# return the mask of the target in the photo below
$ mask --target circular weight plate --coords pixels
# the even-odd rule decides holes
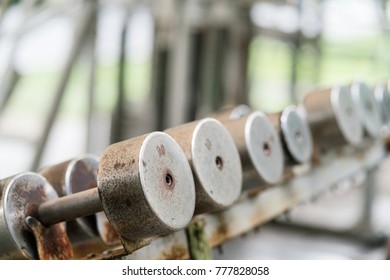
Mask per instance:
[[[304,163],[310,160],[313,150],[312,135],[308,124],[306,120],[298,114],[296,106],[289,106],[284,109],[281,115],[281,128],[284,139],[289,152],[295,160],[299,163]]]
[[[266,183],[273,184],[277,183],[282,178],[284,166],[284,158],[280,139],[276,130],[265,114],[261,112],[253,112],[248,118],[245,127],[245,140],[249,155],[256,170]]]
[[[48,200],[59,198],[54,189],[41,175],[29,172],[15,176],[9,183],[4,191],[4,194],[2,200],[3,213],[5,221],[6,227],[13,242],[14,247],[21,256],[30,259],[36,259],[38,258],[34,239],[25,222],[25,218],[36,210],[36,206]],[[2,244],[1,247],[7,244]]]
[[[237,106],[231,111],[231,113],[229,119],[232,120],[240,119],[242,117],[250,114],[251,112],[251,110],[249,106],[242,104]]]
[[[382,111],[382,114],[386,123],[389,125],[390,125],[390,93],[388,88],[382,85],[378,86],[377,86],[375,90],[375,97],[379,104]]]
[[[361,123],[359,119],[357,109],[352,97],[351,93],[348,87],[333,87],[331,94],[331,102],[338,126],[347,142],[354,145],[361,143],[363,136],[363,128]]]
[[[97,187],[97,177],[98,161],[98,157],[94,155],[86,155],[75,159],[70,162],[67,169],[65,176],[65,189],[66,195],[69,195]],[[90,216],[86,217],[77,218],[75,221],[80,228],[90,236],[95,236],[96,226],[96,222],[94,216]]]
[[[379,136],[380,131],[382,122],[381,123],[380,110],[378,104],[376,101],[374,96],[371,91],[366,84],[360,82],[356,82],[351,86],[351,90],[353,98],[357,106],[360,120],[362,122],[363,126],[367,132],[371,137],[375,137]]]
[[[200,184],[211,200],[215,203],[217,208],[223,208],[232,204],[239,196],[241,192],[242,182],[242,170],[241,163],[238,151],[233,139],[226,128],[217,120],[211,118],[207,118],[198,122],[192,136],[191,148],[193,169]]]
[[[193,216],[195,205],[195,186],[190,166],[183,152],[178,144],[167,134],[160,132],[155,132],[148,135],[145,139],[140,150],[139,159],[139,171],[142,188],[146,199],[151,209],[155,215],[165,226],[171,230],[178,230],[184,228],[190,221]]]

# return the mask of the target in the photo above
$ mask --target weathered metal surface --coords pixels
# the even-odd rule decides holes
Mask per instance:
[[[375,88],[374,93],[375,97],[378,102],[379,103],[382,115],[382,119],[385,124],[390,128],[390,94],[388,86],[384,85],[379,85]]]
[[[100,160],[98,172],[98,185],[100,196],[106,215],[115,229],[123,238],[134,241],[158,235],[162,235],[185,227],[192,218],[195,206],[195,188],[190,166],[183,152],[175,141],[165,133],[159,132],[155,132],[111,145],[104,152]]]
[[[89,259],[114,259],[137,260],[182,260],[189,259],[190,257],[185,230],[179,230],[181,231],[174,232],[168,235],[157,238],[151,241],[151,243],[137,250],[130,254],[129,255],[122,246],[113,248],[105,251],[99,254],[93,254],[86,257]]]
[[[246,189],[262,186],[269,184],[274,184],[280,181],[282,177],[284,168],[284,159],[282,147],[278,134],[271,122],[265,114],[261,112],[254,112],[249,115],[239,119],[225,122],[224,125],[228,130],[232,136],[238,149],[240,156],[244,173],[243,188]]]
[[[103,206],[100,200],[99,196],[99,192],[97,188],[91,189],[76,193],[72,195],[66,196],[51,200],[46,201],[40,204],[37,208],[37,216],[39,220],[43,225],[48,226],[61,222],[66,221],[70,221],[80,217],[85,217],[94,214],[103,210]]]
[[[358,115],[359,119],[363,126],[366,133],[371,137],[375,138],[379,136],[382,124],[380,112],[380,109],[376,101],[371,89],[365,84],[361,82],[356,82],[351,85],[351,90],[352,96],[358,110]]]
[[[346,150],[342,154],[329,156],[328,159],[305,174],[298,176],[284,184],[272,188],[266,189],[254,195],[243,198],[230,208],[215,214],[206,214],[202,216],[206,222],[205,230],[209,238],[209,243],[214,247],[253,229],[271,220],[284,213],[295,206],[305,201],[309,201],[313,198],[317,197],[341,181],[352,177],[363,169],[368,169],[379,164],[385,158],[385,150],[382,142],[377,142],[370,146],[358,156],[355,152],[350,153]]]
[[[53,166],[42,169],[40,172],[54,187],[60,197],[76,193],[95,188],[97,188],[97,179],[98,157],[94,155],[88,154],[76,158]],[[119,236],[108,220],[104,212],[100,212],[93,215],[78,218],[67,223],[67,231],[73,243],[83,242],[85,240],[95,236],[99,235],[105,244],[109,245],[120,244]]]
[[[68,195],[97,187],[97,172],[98,160],[97,156],[88,154],[76,158],[53,166],[47,167],[41,170],[40,174],[45,177],[56,190],[60,197]],[[81,217],[67,223],[67,229],[69,236],[73,243],[81,242],[86,239],[90,238],[97,235],[97,229],[95,216],[91,215],[86,217]]]
[[[148,238],[136,240],[129,240],[122,237],[121,238],[121,242],[125,250],[128,254],[130,254],[141,248],[142,248],[148,245],[152,242],[152,238]]]
[[[120,237],[119,235],[111,224],[106,215],[104,212],[100,212],[95,214],[96,218],[97,227],[99,234],[100,237],[104,243],[110,246],[120,244]]]
[[[330,89],[312,92],[306,95],[303,101],[303,105],[306,119],[308,120],[314,140],[314,146],[322,151],[326,151],[330,149],[348,144],[357,145],[361,143],[363,139],[363,128],[358,116],[358,113],[350,91],[347,87],[339,87],[337,86]]]
[[[197,214],[219,210],[229,206],[238,198],[241,192],[242,176],[241,162],[237,148],[231,136],[225,127],[217,120],[211,118],[207,118],[200,121],[189,123],[164,131],[173,137],[179,144],[183,150],[191,166],[195,181],[196,189],[196,206],[195,213]]]
[[[271,121],[278,132],[282,143],[285,157],[285,166],[290,167],[299,164],[307,163],[311,158],[313,151],[313,145],[311,132],[308,124],[304,117],[299,114],[295,106],[288,106],[280,113],[269,114],[268,116]]]
[[[51,185],[40,175],[30,172],[26,172],[3,180],[2,183],[5,186],[1,200],[0,215],[0,259],[35,259],[39,258],[33,234],[25,221],[27,216],[36,216],[37,206],[46,201],[58,198],[57,194]],[[55,230],[50,232],[50,239],[55,240],[64,239],[64,231],[57,231]]]
[[[65,224],[56,224],[49,227],[45,227],[37,220],[30,216],[26,218],[26,223],[31,230],[35,238],[38,252],[39,259],[44,260],[67,260],[73,258],[73,250],[72,245],[67,235],[65,228]]]

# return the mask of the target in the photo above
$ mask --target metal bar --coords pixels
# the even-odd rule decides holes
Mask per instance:
[[[88,190],[67,196],[62,197],[54,200],[50,200],[41,204],[38,209],[38,219],[43,225],[48,226],[61,222],[74,220],[74,219],[94,214],[98,212],[103,211],[103,207],[99,197],[99,193],[97,187],[92,189]]]
[[[88,152],[92,152],[93,146],[93,141],[94,137],[93,133],[95,125],[94,119],[95,105],[96,83],[96,44],[97,22],[98,4],[94,2],[94,8],[95,10],[92,17],[91,22],[87,53],[89,61],[89,75],[88,88],[87,111],[87,127],[86,150]]]
[[[89,29],[90,24],[94,13],[94,6],[93,1],[86,1],[84,6],[84,10],[82,15],[79,20],[80,20],[74,43],[66,61],[62,76],[61,76],[54,95],[54,99],[47,118],[44,124],[44,129],[41,137],[38,143],[31,167],[32,170],[37,170],[41,162],[42,157],[50,132],[55,120],[69,80],[72,69],[78,55],[79,54],[86,39],[86,35]]]
[[[125,115],[125,104],[126,82],[126,54],[127,34],[128,26],[127,15],[123,23],[121,34],[120,43],[119,66],[117,96],[117,100],[114,113],[112,126],[111,137],[111,143],[115,143],[123,140],[123,126]]]

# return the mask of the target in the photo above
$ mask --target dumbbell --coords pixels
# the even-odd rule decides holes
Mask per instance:
[[[313,152],[312,135],[308,123],[302,115],[298,111],[296,106],[291,105],[287,107],[281,112],[270,114],[268,116],[271,121],[278,132],[283,147],[285,158],[285,167],[288,168],[292,167],[298,164],[303,164],[309,162]]]
[[[231,136],[224,126],[218,121],[212,118],[206,118],[199,121],[188,123],[172,128],[166,130],[165,132],[170,135],[176,140],[183,150],[191,166],[195,181],[196,197],[196,203],[195,214],[218,211],[231,205],[239,196],[241,192],[242,182],[242,174],[240,158],[234,142]]]
[[[380,134],[382,126],[382,122],[380,112],[379,104],[378,104],[372,91],[365,83],[359,82],[355,82],[350,86],[352,95],[358,110],[357,109],[359,119],[363,126],[365,134],[373,138],[377,138]]]
[[[244,175],[243,180],[243,187],[245,190],[278,183],[282,178],[284,166],[284,158],[280,139],[275,128],[267,116],[262,112],[257,111],[244,116],[239,117],[234,120],[233,115],[230,120],[224,121],[223,124],[231,134],[239,151]]]
[[[57,193],[60,197],[68,195],[97,187],[98,156],[89,154],[87,155],[83,155],[68,161],[44,168],[40,172],[55,189]],[[85,217],[81,217],[67,223],[67,231],[70,238],[74,244],[97,237],[100,237],[104,244],[111,245],[120,243],[119,237],[115,230],[109,222],[104,212],[100,212],[93,215]]]
[[[380,106],[382,119],[383,123],[388,127],[389,130],[390,126],[390,94],[388,86],[384,85],[377,85],[374,90],[374,95],[376,99]]]
[[[49,226],[60,222],[73,220],[99,212],[104,211],[114,228],[122,238],[136,241],[141,239],[164,234],[184,228],[192,218],[195,206],[195,188],[190,166],[183,152],[175,141],[167,135],[161,132],[154,132],[149,134],[114,144],[108,147],[104,152],[99,163],[98,174],[98,187],[59,198],[54,189],[41,175],[35,174],[21,177],[17,176],[5,182],[2,198],[2,214],[0,218],[0,229],[1,239],[0,258],[34,258],[34,248],[25,225],[26,216],[33,216],[45,226]]]
[[[315,147],[323,151],[334,148],[350,144],[355,146],[361,143],[363,139],[363,128],[359,118],[358,112],[350,91],[348,87],[342,86],[336,86],[327,89],[310,92],[304,98],[302,105],[302,109],[309,124],[313,137]]]

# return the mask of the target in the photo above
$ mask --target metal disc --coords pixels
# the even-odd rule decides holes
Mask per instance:
[[[276,130],[265,114],[261,112],[253,112],[248,118],[245,129],[245,138],[250,158],[256,170],[266,183],[273,184],[277,183],[282,178],[284,166],[284,160],[282,147],[280,139]]]
[[[357,109],[353,100],[350,90],[346,87],[333,87],[331,94],[331,101],[336,120],[341,131],[345,139],[351,144],[356,145],[362,142],[363,136],[363,128],[358,115]]]
[[[70,162],[65,175],[65,189],[66,195],[69,195],[97,187],[97,177],[98,161],[98,157],[94,155],[86,155],[75,159]],[[75,221],[82,229],[84,231],[91,236],[96,236],[96,221],[93,216],[79,217]]]
[[[229,118],[231,120],[235,120],[247,115],[249,115],[252,111],[250,107],[244,104],[241,104],[237,106],[231,111]]]
[[[155,132],[148,135],[143,142],[140,152],[139,169],[140,179],[145,197],[151,209],[158,219],[168,228],[172,230],[179,230],[186,226],[190,221],[193,216],[195,205],[195,187],[190,166],[183,152],[178,144],[171,137],[164,133],[160,132]]]
[[[366,84],[360,82],[356,82],[351,86],[351,90],[353,98],[356,103],[358,108],[359,118],[368,134],[372,137],[378,137],[380,132],[381,127],[381,123],[380,110],[377,102],[376,101],[374,96],[371,91]]]
[[[380,85],[381,86],[377,86],[375,90],[375,97],[378,102],[379,102],[381,110],[382,110],[382,114],[387,125],[390,125],[390,94],[389,90],[386,86]]]
[[[30,259],[36,259],[38,258],[34,239],[25,222],[25,218],[36,210],[37,205],[48,200],[59,198],[53,187],[41,175],[30,172],[27,172],[13,177],[8,183],[4,191],[1,203],[0,232],[0,253],[6,252],[6,258],[10,259],[23,257]]]
[[[192,162],[196,177],[203,189],[209,197],[212,200],[221,208],[231,205],[239,196],[241,192],[242,182],[242,170],[241,163],[238,151],[233,139],[226,128],[217,120],[211,118],[207,118],[198,122],[193,134],[191,146]]]
[[[285,142],[289,152],[296,161],[300,163],[304,163],[310,160],[313,150],[312,135],[308,124],[304,118],[299,115],[295,106],[289,106],[284,109],[281,115],[281,128]]]

